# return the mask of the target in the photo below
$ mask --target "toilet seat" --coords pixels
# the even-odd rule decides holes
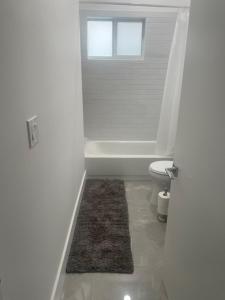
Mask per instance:
[[[149,171],[160,175],[167,176],[168,176],[165,169],[167,168],[171,168],[173,165],[173,161],[163,160],[165,161],[156,161],[150,164],[149,169]]]

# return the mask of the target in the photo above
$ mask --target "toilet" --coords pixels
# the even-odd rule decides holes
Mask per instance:
[[[149,173],[151,177],[152,181],[152,187],[151,200],[151,204],[156,205],[157,205],[157,201],[158,195],[159,192],[166,189],[169,190],[170,188],[170,184],[171,180],[166,172],[166,168],[171,168],[173,165],[173,161],[165,160],[161,161],[156,161],[150,164],[149,169]]]

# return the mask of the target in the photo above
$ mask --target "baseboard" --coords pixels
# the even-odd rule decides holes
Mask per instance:
[[[83,190],[85,185],[86,175],[86,170],[83,175],[78,193],[75,203],[73,211],[65,241],[64,246],[59,265],[57,273],[52,292],[50,300],[59,300],[61,299],[62,291],[63,286],[65,277],[66,265],[69,253],[70,248],[72,241],[73,233],[79,209],[80,202],[82,198]]]

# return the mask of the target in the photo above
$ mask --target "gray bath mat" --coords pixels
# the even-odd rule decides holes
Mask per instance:
[[[67,273],[103,272],[114,273],[133,273],[133,264],[130,241],[128,213],[127,203],[125,193],[124,182],[120,180],[87,180],[82,200],[69,256],[67,264]]]

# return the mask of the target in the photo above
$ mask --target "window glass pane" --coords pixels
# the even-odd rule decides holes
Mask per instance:
[[[117,25],[117,55],[137,56],[141,56],[142,52],[142,27],[143,23],[141,22],[118,22]]]
[[[112,56],[112,21],[101,21],[95,20],[97,21],[88,21],[87,28],[88,36],[87,40],[88,46],[88,56],[91,57],[96,57],[100,56],[103,57],[107,57]]]

